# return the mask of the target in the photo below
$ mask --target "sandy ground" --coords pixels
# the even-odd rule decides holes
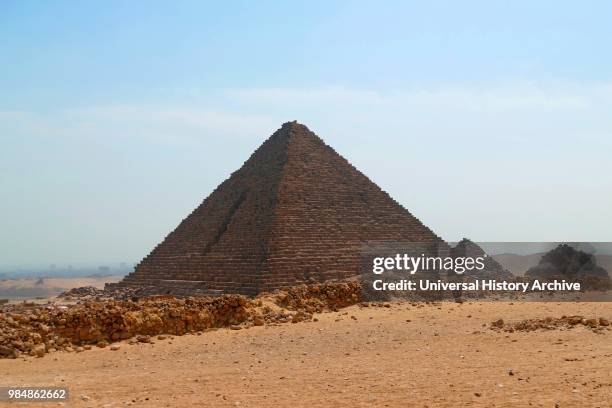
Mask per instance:
[[[53,296],[72,288],[86,286],[93,286],[102,290],[105,283],[117,282],[123,278],[123,276],[115,275],[109,275],[100,277],[94,276],[67,278],[59,278],[53,277],[38,279],[40,278],[5,279],[0,281],[0,298],[14,299],[14,301],[19,301],[25,298],[28,299],[34,297],[48,297]]]
[[[252,328],[247,330],[221,330],[157,341],[153,344],[121,345],[118,351],[97,348],[81,353],[54,353],[42,358],[0,360],[0,385],[65,386],[70,390],[70,400],[64,406],[87,407],[120,407],[129,405],[148,407],[315,407],[323,406],[345,407],[435,407],[439,406],[518,407],[608,407],[612,406],[612,330],[599,335],[581,326],[571,330],[501,333],[489,330],[488,323],[499,318],[510,321],[539,317],[581,314],[590,317],[612,317],[612,303],[447,303],[418,307],[405,303],[394,303],[391,308],[362,308],[355,306],[332,313],[317,315],[319,321]],[[37,404],[42,407],[58,406],[54,403]],[[13,407],[27,404],[4,403]]]

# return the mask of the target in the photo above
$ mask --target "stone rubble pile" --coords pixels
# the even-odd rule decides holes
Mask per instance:
[[[179,299],[172,296],[159,295],[137,300],[119,300],[111,299],[84,301],[73,305],[60,305],[56,304],[40,305],[26,304],[4,308],[0,312],[0,358],[15,358],[23,355],[40,356],[54,351],[81,352],[94,346],[105,347],[116,341],[134,338],[136,342],[148,342],[142,340],[161,335],[180,335],[217,328],[226,327],[236,330],[255,326],[312,320],[312,313],[348,306],[359,302],[359,284],[342,282],[308,285],[264,295],[254,299],[239,295]],[[67,296],[93,296],[99,299],[98,292],[88,289],[80,289]]]
[[[64,297],[67,296],[73,296],[77,297],[84,296],[98,296],[104,293],[104,290],[91,286],[84,286],[82,287],[76,287],[68,290],[59,295]]]
[[[304,311],[310,313],[319,313],[330,310],[334,311],[360,302],[362,297],[362,287],[359,281],[346,281],[342,282],[317,284],[315,285],[300,285],[277,293],[275,297],[275,303],[282,307],[292,310]]]
[[[517,322],[504,322],[503,318],[490,323],[490,329],[498,331],[511,332],[519,331],[524,332],[534,331],[540,329],[545,330],[570,329],[582,326],[600,333],[612,330],[612,326],[609,319],[603,317],[595,318],[588,318],[578,315],[572,316],[563,316],[559,318],[548,317],[543,319],[527,319]]]
[[[108,289],[109,288],[100,289],[90,286],[73,288],[58,295],[59,298],[66,300],[78,300],[83,301],[94,300],[98,301],[105,300],[136,300],[139,298],[151,296],[159,293],[159,288],[149,287],[127,287]]]

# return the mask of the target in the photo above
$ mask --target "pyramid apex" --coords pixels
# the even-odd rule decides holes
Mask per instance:
[[[313,137],[316,139],[321,140],[318,136],[305,125],[295,120],[286,122],[281,126],[281,130],[285,132],[287,136],[306,136]]]
[[[300,123],[296,120],[292,120],[294,121],[288,121],[282,124],[282,128],[294,129],[299,128],[307,128],[306,126]]]

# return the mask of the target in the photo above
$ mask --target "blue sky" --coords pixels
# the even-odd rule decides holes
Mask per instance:
[[[612,241],[612,164],[612,31],[610,2],[513,1],[419,2],[155,2],[151,1],[57,2],[3,0],[0,7],[0,266],[73,265],[138,261],[284,121],[295,119],[307,125],[440,235],[450,241],[466,236],[478,241]]]

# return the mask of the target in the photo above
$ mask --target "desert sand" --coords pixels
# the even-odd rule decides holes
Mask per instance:
[[[106,276],[63,277],[28,278],[12,279],[6,279],[0,280],[0,298],[4,298],[21,300],[36,297],[46,298],[76,287],[91,286],[101,289],[104,288],[105,283],[119,281],[123,277],[118,275],[108,275]]]
[[[565,330],[544,330],[508,333],[490,330],[490,322],[501,318],[508,322],[531,318],[559,317],[576,314],[593,317],[612,317],[612,305],[608,303],[520,303],[498,302],[419,304],[401,302],[385,307],[363,307],[356,305],[338,311],[315,315],[318,321],[263,326],[240,330],[222,329],[132,345],[122,341],[118,350],[96,348],[80,353],[55,352],[40,358],[0,359],[0,384],[16,386],[67,386],[71,397],[65,406],[86,407],[120,407],[127,406],[160,407],[311,407],[315,406],[382,407],[532,406],[539,407],[610,407],[612,403],[612,331],[596,333],[583,326]],[[28,405],[46,407],[59,405],[54,402]]]

